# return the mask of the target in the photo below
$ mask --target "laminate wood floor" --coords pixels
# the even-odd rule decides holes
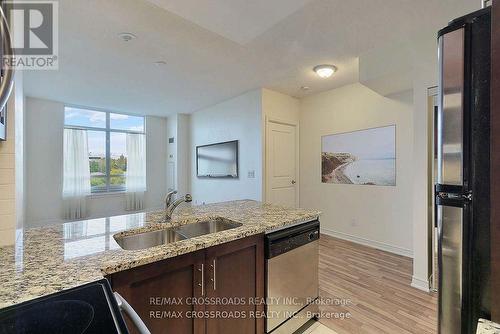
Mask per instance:
[[[320,323],[316,323],[313,325],[308,329],[301,334],[338,334],[329,328],[324,325]]]
[[[433,293],[427,293],[411,287],[412,259],[327,236],[322,234],[320,241],[320,258],[319,265],[320,295],[323,300],[333,299],[333,305],[321,305],[319,310],[323,313],[320,322],[339,334],[406,333],[431,334],[437,333],[437,295]],[[340,318],[347,313],[351,314],[349,318]],[[329,314],[329,319],[324,316]]]

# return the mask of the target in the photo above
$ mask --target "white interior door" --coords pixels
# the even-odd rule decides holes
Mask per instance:
[[[276,123],[268,121],[266,141],[266,150],[267,154],[266,165],[266,201],[269,203],[282,205],[292,207],[298,206],[297,161],[297,135],[296,126]]]

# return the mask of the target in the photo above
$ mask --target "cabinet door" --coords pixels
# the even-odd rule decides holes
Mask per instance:
[[[110,276],[112,287],[126,299],[136,311],[151,332],[155,334],[169,333],[186,334],[205,334],[205,320],[192,317],[190,313],[204,311],[204,307],[193,302],[188,298],[200,298],[205,291],[202,284],[204,271],[204,251],[199,251],[117,273]],[[136,333],[135,328],[125,316],[130,333]]]
[[[207,297],[214,297],[223,304],[234,300],[226,305],[217,305],[207,304],[206,309],[209,316],[206,320],[207,334],[247,334],[264,333],[264,320],[263,316],[264,308],[264,265],[263,234],[242,239],[207,249],[206,260],[207,279],[205,280]],[[240,306],[238,301],[243,302]]]

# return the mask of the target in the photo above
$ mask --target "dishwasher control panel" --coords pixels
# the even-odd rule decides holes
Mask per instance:
[[[266,258],[269,259],[275,257],[319,239],[320,238],[319,221],[314,221],[302,224],[283,230],[266,235],[265,248]]]

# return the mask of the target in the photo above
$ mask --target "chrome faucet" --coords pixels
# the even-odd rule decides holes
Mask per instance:
[[[177,191],[175,190],[168,192],[165,198],[165,209],[166,211],[171,204],[172,202],[172,199],[173,195],[177,194]]]
[[[167,194],[166,202],[165,217],[165,221],[167,222],[171,220],[173,212],[181,203],[185,202],[187,203],[192,202],[192,197],[189,193],[184,196],[171,203],[171,196],[178,192],[175,192],[177,191],[173,192],[170,196],[168,195]]]

